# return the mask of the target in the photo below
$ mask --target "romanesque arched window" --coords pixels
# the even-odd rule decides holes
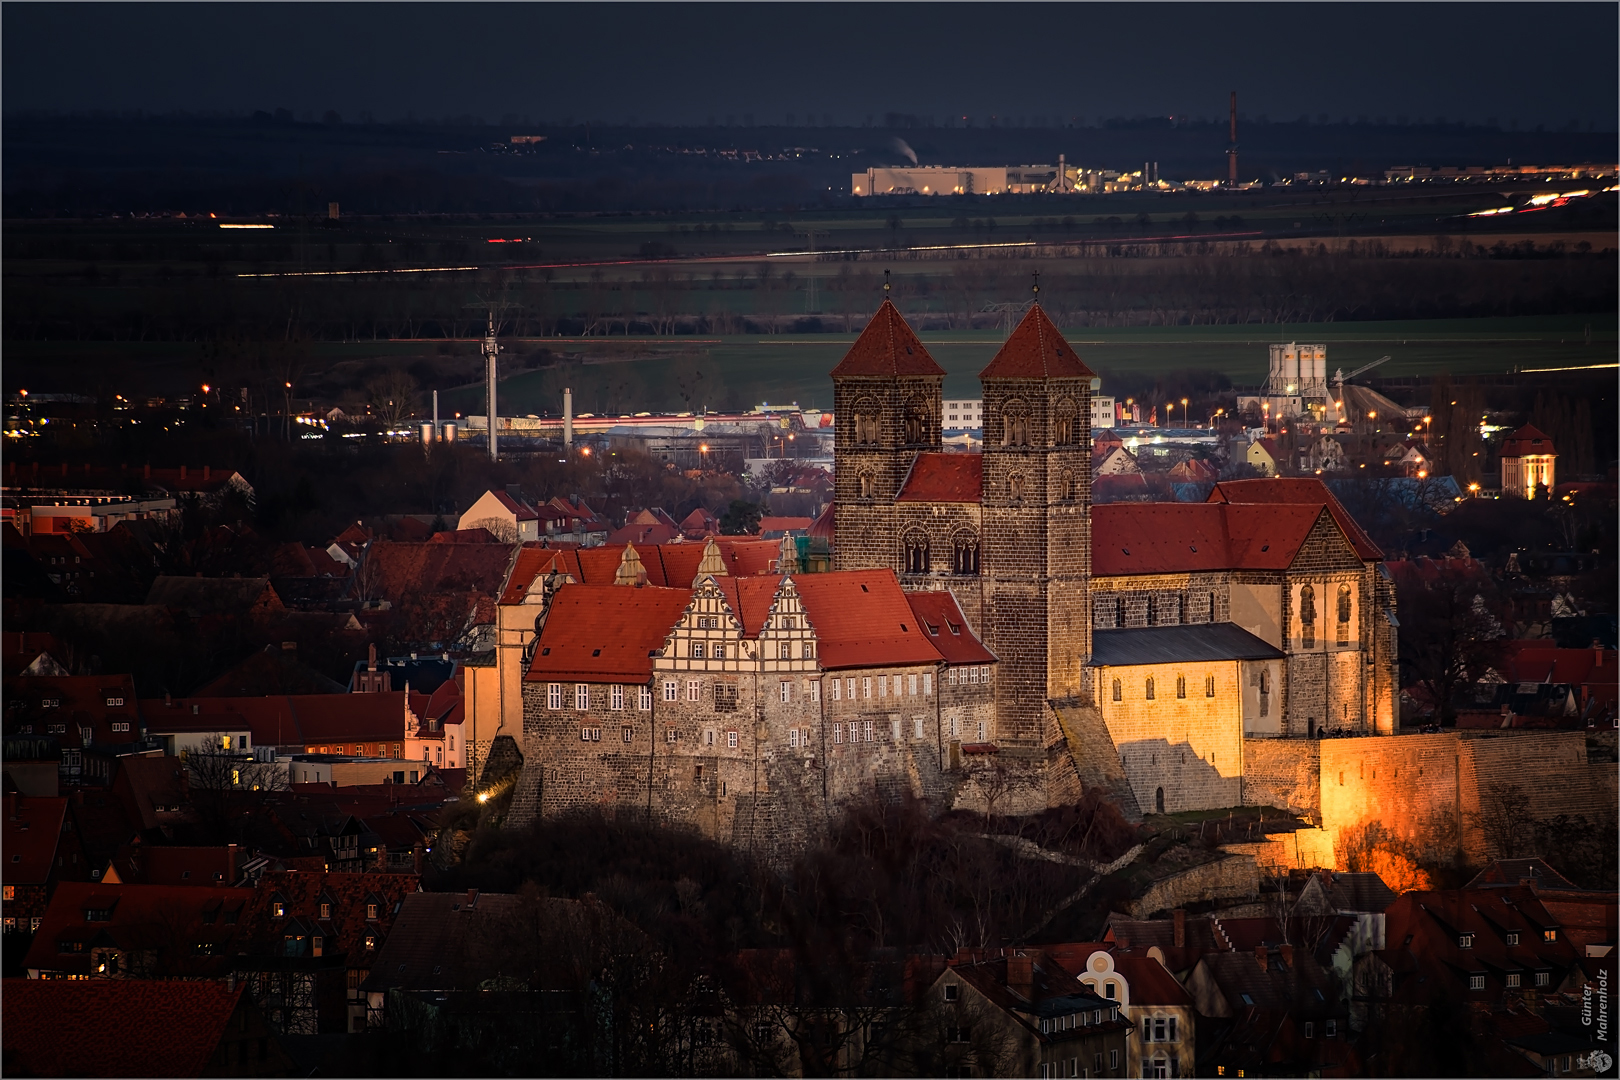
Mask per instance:
[[[1022,473],[1014,473],[1008,476],[1008,495],[1011,500],[1020,500],[1024,498],[1026,493],[1026,479]]]
[[[1112,682],[1112,700],[1116,702],[1122,701],[1123,693],[1122,679],[1115,678]]]
[[[1003,409],[1003,423],[1002,446],[1031,446],[1031,428],[1029,410],[1027,404],[1017,398],[1007,402]]]
[[[929,540],[926,534],[916,531],[910,531],[903,537],[902,546],[904,572],[910,574],[924,574],[930,570],[930,551]]]
[[[1307,649],[1314,648],[1316,635],[1315,622],[1317,616],[1313,585],[1303,585],[1300,591],[1299,597],[1301,636],[1302,647]]]
[[[919,396],[911,399],[907,404],[904,426],[905,443],[916,445],[928,442],[932,431],[933,409],[927,399]]]
[[[1058,487],[1059,498],[1063,501],[1073,501],[1077,496],[1077,486],[1075,477],[1072,471],[1066,469],[1059,472]]]
[[[1186,696],[1186,679],[1184,675],[1178,675],[1176,681],[1176,695],[1178,699],[1184,699]]]
[[[860,498],[867,499],[875,497],[875,478],[870,471],[858,473],[857,482],[858,494]]]
[[[1347,584],[1341,584],[1338,589],[1337,598],[1337,643],[1342,646],[1347,645],[1349,640],[1352,605],[1351,596],[1351,587]]]
[[[965,530],[953,536],[952,547],[952,570],[954,574],[966,576],[977,576],[980,571],[980,545],[977,533]]]
[[[1079,425],[1077,421],[1077,408],[1073,399],[1066,397],[1058,402],[1055,411],[1053,444],[1058,445],[1071,445],[1079,440]]]
[[[1155,682],[1152,677],[1148,677],[1145,682],[1145,698],[1148,700],[1155,700]]]
[[[869,398],[863,398],[854,405],[852,412],[854,442],[858,445],[874,445],[880,443],[880,419],[881,411],[877,402]]]

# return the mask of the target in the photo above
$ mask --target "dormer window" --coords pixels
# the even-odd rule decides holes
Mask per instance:
[[[1544,943],[1549,944],[1557,943],[1557,929],[1545,929],[1543,933],[1543,939]]]
[[[1510,947],[1517,946],[1520,944],[1520,936],[1518,932],[1507,932],[1505,944]]]
[[[369,901],[366,906],[366,917],[369,921],[378,919],[379,905],[376,901]]]
[[[1458,945],[1460,949],[1469,949],[1473,948],[1474,934],[1460,934],[1458,940]]]
[[[333,905],[330,900],[323,899],[318,906],[319,917],[324,920],[329,920],[332,916]]]
[[[271,913],[273,918],[282,918],[286,916],[287,912],[287,907],[285,899],[278,895],[271,899]]]

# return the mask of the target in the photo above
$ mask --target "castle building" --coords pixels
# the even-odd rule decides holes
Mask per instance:
[[[832,571],[800,565],[793,542],[733,540],[581,550],[519,549],[499,608],[499,664],[504,731],[521,715],[525,760],[509,822],[591,808],[634,812],[757,848],[791,847],[821,827],[840,803],[874,795],[1018,814],[1070,801],[1092,786],[1105,787],[1129,815],[1224,807],[1270,797],[1263,785],[1251,790],[1248,763],[1269,742],[1392,733],[1397,725],[1394,593],[1377,548],[1317,479],[1271,479],[1217,484],[1207,503],[1091,504],[1091,397],[1099,382],[1036,303],[981,373],[983,453],[945,453],[941,434],[943,371],[887,299],[833,373],[836,408]]]

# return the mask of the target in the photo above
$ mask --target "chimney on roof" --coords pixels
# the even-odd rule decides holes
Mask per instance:
[[[187,479],[188,471],[188,467],[183,464],[179,467],[180,478],[183,482]]]
[[[1595,662],[1595,666],[1599,668],[1603,667],[1603,645],[1599,639],[1594,638],[1592,642],[1592,647],[1594,651]]]
[[[1178,908],[1172,912],[1173,922],[1173,944],[1177,949],[1186,947],[1186,910]]]
[[[1268,949],[1263,943],[1256,946],[1255,954],[1262,971],[1266,971],[1269,969],[1268,958]]]
[[[64,478],[68,477],[68,473],[69,467],[67,462],[63,462],[61,466],[61,473]]]
[[[203,468],[203,477],[204,481],[208,481],[210,479],[211,471],[211,466],[205,465]]]
[[[1021,950],[1007,957],[1007,987],[1028,1001],[1032,1001],[1034,993],[1033,984],[1033,958]]]
[[[143,479],[147,480],[151,480],[151,467],[149,462],[144,465],[143,472]]]
[[[227,848],[227,859],[225,884],[234,884],[238,871],[238,849],[236,843],[228,843]]]
[[[377,651],[375,643],[368,644],[368,672],[375,672],[377,669]]]
[[[1280,948],[1282,960],[1285,967],[1291,970],[1294,965],[1294,945],[1285,943]]]
[[[475,908],[479,894],[479,889],[468,889],[467,896],[464,906],[464,910],[472,910]]]

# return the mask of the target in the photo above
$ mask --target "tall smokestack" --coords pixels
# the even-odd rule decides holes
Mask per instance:
[[[1237,95],[1234,89],[1230,95],[1229,146],[1227,151],[1228,161],[1228,178],[1230,183],[1236,184],[1238,180],[1238,168],[1237,119]]]
[[[435,389],[432,393],[432,422],[434,438],[437,439],[439,431],[439,414],[438,391]]]
[[[565,450],[571,449],[573,441],[573,409],[571,388],[564,388],[564,418],[563,438]]]
[[[482,350],[486,359],[486,381],[488,434],[487,443],[489,459],[493,461],[498,459],[497,434],[497,425],[498,415],[496,381],[498,347],[492,313],[490,311],[487,331]]]

